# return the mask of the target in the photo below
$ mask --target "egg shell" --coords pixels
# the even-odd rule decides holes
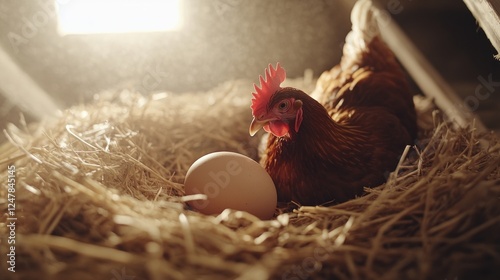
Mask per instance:
[[[255,161],[250,158],[240,154],[231,152],[215,152],[204,156],[195,161],[188,170],[185,180],[185,195],[200,194],[208,195],[206,200],[196,200],[188,202],[190,206],[200,212],[208,215],[215,214],[220,214],[224,209],[229,209],[245,211],[262,219],[269,219],[273,217],[277,202],[277,195],[274,183],[269,175],[264,168]]]

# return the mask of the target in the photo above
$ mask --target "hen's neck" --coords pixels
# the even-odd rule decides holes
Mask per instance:
[[[288,152],[303,150],[310,155],[314,155],[314,157],[334,160],[341,163],[350,157],[344,154],[344,151],[351,151],[359,149],[358,145],[364,142],[363,135],[356,127],[349,126],[344,124],[340,124],[334,121],[325,108],[318,102],[305,93],[300,99],[303,103],[303,120],[298,132],[291,130],[288,138],[282,140],[284,149],[292,149]]]

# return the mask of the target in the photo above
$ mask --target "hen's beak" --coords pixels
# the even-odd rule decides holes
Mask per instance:
[[[250,125],[249,129],[249,133],[252,137],[253,136],[262,128],[267,124],[269,123],[269,120],[260,121],[258,120],[254,117]]]

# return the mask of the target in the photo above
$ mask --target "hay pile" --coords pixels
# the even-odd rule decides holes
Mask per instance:
[[[493,135],[476,133],[474,128],[454,129],[435,112],[427,99],[418,99],[421,133],[417,146],[408,150],[404,160],[386,184],[371,190],[365,196],[332,207],[303,207],[290,211],[277,208],[275,220],[262,221],[246,213],[228,210],[217,216],[207,216],[187,210],[183,193],[184,175],[192,162],[206,153],[222,150],[235,151],[256,158],[259,138],[248,136],[250,91],[250,81],[236,81],[227,83],[209,92],[178,95],[158,94],[146,97],[126,91],[97,95],[93,104],[71,108],[56,122],[31,128],[9,128],[10,142],[0,149],[1,187],[0,191],[2,214],[7,212],[6,195],[7,165],[16,165],[16,273],[7,271],[5,238],[2,240],[1,279],[268,279],[496,279],[500,273],[500,145]],[[0,219],[2,236],[9,234],[5,215]]]

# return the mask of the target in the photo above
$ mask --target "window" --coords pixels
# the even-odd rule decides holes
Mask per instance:
[[[175,30],[181,26],[180,0],[57,0],[56,5],[58,13],[58,27],[60,35],[76,34],[117,33],[140,32],[153,32]]]

